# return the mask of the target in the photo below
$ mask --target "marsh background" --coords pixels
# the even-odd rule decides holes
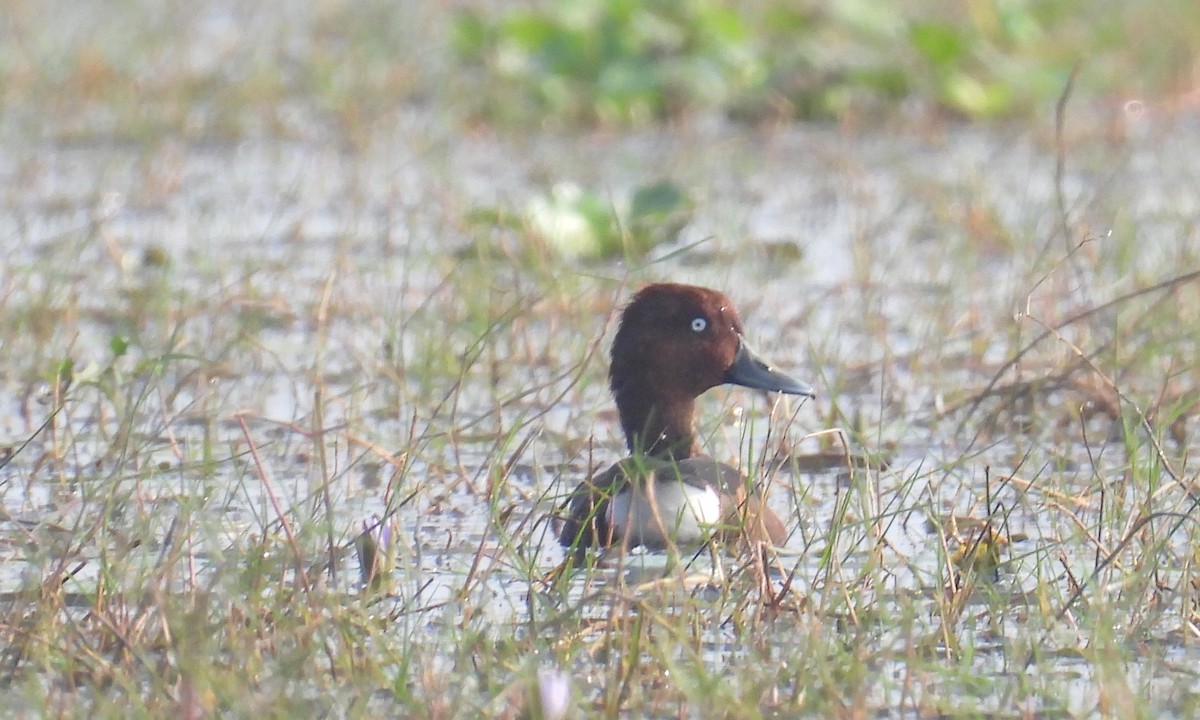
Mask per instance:
[[[576,717],[1156,717],[1197,713],[1196,426],[1200,330],[1200,7],[1193,2],[883,2],[434,2],[11,2],[0,13],[0,702],[16,717],[252,716],[411,717],[542,716],[541,693],[564,689]],[[614,313],[638,285],[660,278],[711,285],[735,298],[759,351],[819,387],[819,400],[801,405],[733,389],[710,392],[701,405],[708,452],[772,479],[772,503],[797,529],[777,559],[735,553],[716,582],[701,558],[676,564],[641,555],[562,576],[549,520],[562,493],[624,451],[603,375]]]

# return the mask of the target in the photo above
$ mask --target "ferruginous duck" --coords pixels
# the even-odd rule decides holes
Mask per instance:
[[[631,455],[579,485],[566,502],[559,533],[559,543],[581,558],[590,547],[624,544],[660,549],[672,544],[693,545],[712,537],[782,545],[788,536],[784,523],[766,504],[764,496],[736,469],[702,454],[696,436],[695,399],[707,390],[723,384],[815,398],[812,387],[782,374],[757,357],[745,344],[743,326],[735,306],[723,293],[702,287],[666,283],[649,285],[638,292],[624,310],[612,347],[609,380]]]

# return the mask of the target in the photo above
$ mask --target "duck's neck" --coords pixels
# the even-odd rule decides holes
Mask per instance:
[[[623,429],[630,451],[635,454],[681,460],[699,454],[699,447],[696,437],[694,399],[665,400],[659,396],[656,400],[651,388],[640,388],[630,385],[613,388]]]

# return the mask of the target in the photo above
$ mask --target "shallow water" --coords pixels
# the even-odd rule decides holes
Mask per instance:
[[[1200,208],[1194,195],[1200,136],[1185,122],[1113,146],[1085,133],[1075,140],[1062,190],[1073,219],[1091,227],[1095,238],[1081,254],[1057,264],[1045,258],[1061,253],[1052,152],[1047,143],[1015,130],[944,127],[932,138],[903,133],[859,135],[824,126],[757,132],[721,125],[628,136],[545,136],[516,140],[439,130],[416,112],[382,120],[357,151],[312,140],[248,139],[234,143],[42,141],[0,145],[0,246],[5,309],[24,318],[0,355],[0,442],[12,446],[35,436],[0,472],[0,505],[10,537],[20,537],[16,520],[64,525],[115,482],[140,484],[138,498],[161,511],[153,540],[161,542],[184,502],[227,539],[245,537],[270,517],[269,493],[291,508],[328,492],[333,524],[349,539],[364,519],[388,513],[387,488],[408,503],[392,507],[402,552],[396,591],[407,608],[450,601],[482,557],[484,606],[497,623],[516,623],[527,613],[528,578],[504,557],[514,540],[532,565],[548,571],[563,557],[549,532],[530,529],[573,484],[623,451],[602,379],[604,354],[583,361],[627,286],[662,277],[725,288],[738,301],[758,350],[822,390],[815,404],[781,406],[767,423],[768,400],[752,393],[717,391],[702,404],[712,454],[750,467],[771,454],[782,432],[801,456],[821,447],[808,433],[857,418],[865,430],[851,441],[888,457],[886,469],[780,474],[771,503],[800,526],[790,541],[798,593],[818,595],[824,539],[841,499],[851,494],[849,539],[833,551],[849,577],[868,561],[864,536],[879,537],[896,559],[886,588],[865,589],[881,602],[942,590],[947,550],[931,520],[986,515],[985,469],[991,466],[1006,533],[1027,536],[1004,573],[1007,593],[1029,592],[1060,559],[1050,549],[1077,532],[1071,518],[998,479],[1009,472],[1071,495],[1098,477],[1118,480],[1128,463],[1115,446],[1064,442],[1050,428],[1026,436],[984,431],[977,415],[962,433],[937,408],[983,386],[1013,349],[1009,318],[1022,311],[1055,318],[1196,265]],[[457,255],[475,240],[462,217],[481,206],[519,207],[557,180],[618,194],[664,175],[687,187],[699,208],[677,242],[654,252],[664,260],[635,271],[618,263],[563,264],[561,284],[591,290],[566,317],[555,311],[545,270],[500,263],[482,271]],[[53,367],[69,354],[79,378],[53,432],[34,433],[49,413]],[[18,540],[3,549],[0,590],[14,591],[29,574]],[[311,453],[317,387],[328,455],[324,468]],[[113,442],[131,418],[136,467],[121,465]],[[719,629],[705,640],[714,666],[739,654]],[[268,485],[246,459],[240,416],[262,455]],[[488,485],[508,463],[515,468],[492,497],[508,520],[493,520]],[[1037,279],[1051,272],[1071,290],[1039,297]],[[493,309],[494,332],[468,306],[473,293]],[[1171,643],[1172,662],[1195,665],[1194,648]],[[1084,577],[1095,558],[1081,554],[1060,558]],[[984,653],[980,672],[1015,672]],[[127,355],[112,360],[114,336],[132,339]],[[1081,671],[1080,696],[1064,703],[1086,708],[1088,673]],[[794,259],[772,260],[771,248],[798,248]],[[1189,535],[1168,542],[1182,557]],[[1110,428],[1096,420],[1092,436],[1105,438]],[[1058,669],[1076,673],[1074,659],[1064,656]],[[200,563],[220,551],[200,544]],[[515,313],[498,322],[494,310],[509,306]],[[1131,227],[1141,239],[1121,250]],[[904,637],[879,642],[899,651]],[[1026,633],[1017,621],[1003,632]]]

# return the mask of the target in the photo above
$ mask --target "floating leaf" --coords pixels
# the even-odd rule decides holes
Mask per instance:
[[[1000,115],[1011,108],[1013,99],[1011,87],[997,82],[985,82],[961,72],[954,72],[946,79],[942,86],[942,92],[946,102],[949,106],[966,114],[977,117],[987,117]]]
[[[948,25],[931,23],[914,25],[910,30],[910,37],[914,46],[921,55],[935,65],[940,66],[947,66],[955,64],[962,58],[965,52],[965,47],[960,30]]]

